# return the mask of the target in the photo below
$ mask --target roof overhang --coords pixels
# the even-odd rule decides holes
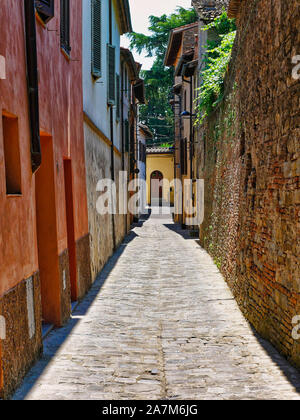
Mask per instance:
[[[132,82],[138,79],[138,70],[137,65],[134,59],[133,55],[130,50],[122,47],[120,49],[121,58],[128,64],[130,74],[130,78]]]
[[[170,148],[152,147],[148,147],[146,150],[146,154],[149,155],[174,155],[174,148]]]
[[[173,66],[175,62],[180,48],[182,43],[183,32],[198,26],[198,22],[194,22],[194,23],[173,29],[170,33],[169,38],[167,51],[166,53],[164,62],[165,66],[169,67]]]
[[[192,61],[187,63],[183,66],[181,75],[184,77],[190,77],[194,76],[196,70],[198,66],[198,60],[196,59],[197,60],[192,60]]]
[[[139,103],[141,104],[145,104],[145,89],[144,80],[140,79],[138,79],[136,83],[135,83],[133,87],[135,96]]]
[[[182,83],[178,83],[173,86],[173,90],[174,94],[179,95],[181,93],[182,87]]]
[[[228,8],[228,17],[231,18],[236,18],[238,16],[241,3],[242,0],[230,0]]]
[[[153,138],[153,134],[148,126],[144,124],[140,123],[139,122],[138,126],[144,133],[147,139],[151,139]]]
[[[120,35],[122,35],[133,31],[132,27],[130,10],[129,1],[127,0],[116,0],[117,8],[119,14],[121,27]]]
[[[175,77],[182,76],[182,71],[185,64],[190,62],[193,60],[194,56],[194,50],[192,50],[182,55],[175,70]]]

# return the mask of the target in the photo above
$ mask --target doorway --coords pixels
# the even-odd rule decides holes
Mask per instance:
[[[67,238],[68,245],[69,263],[70,278],[71,290],[71,301],[76,302],[78,298],[77,275],[76,248],[75,234],[74,221],[74,212],[73,189],[72,164],[71,159],[64,159],[64,174],[65,192],[66,214]]]
[[[162,205],[163,195],[163,174],[159,171],[157,170],[151,173],[151,205],[157,205],[161,206]]]
[[[36,191],[36,214],[38,255],[39,269],[41,288],[42,313],[43,323],[48,324],[61,325],[61,291],[58,255],[57,220],[55,198],[55,175],[54,171],[55,165],[54,160],[52,136],[41,134],[41,141],[42,163],[35,177]]]

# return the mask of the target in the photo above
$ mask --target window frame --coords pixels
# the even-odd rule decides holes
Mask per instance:
[[[71,51],[70,32],[71,27],[70,10],[71,10],[70,5],[70,0],[60,0],[60,46],[63,51],[69,56],[70,56]],[[63,25],[65,26],[63,32]]]
[[[102,77],[102,1],[100,0],[91,0],[91,44],[92,42],[91,49],[91,70],[92,76],[96,79],[98,79]],[[96,3],[99,3],[100,16],[99,19],[99,40],[100,40],[99,45],[100,53],[99,51],[100,58],[99,69],[95,64],[95,19],[94,21],[95,7]]]
[[[39,16],[46,25],[54,16],[54,0],[35,0],[35,7],[37,12]]]

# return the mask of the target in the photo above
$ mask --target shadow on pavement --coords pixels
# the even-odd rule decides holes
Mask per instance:
[[[264,350],[265,352],[272,360],[278,367],[298,393],[300,394],[300,372],[285,359],[270,342],[260,336],[253,326],[250,323],[250,326],[254,336],[259,344]],[[164,226],[173,231],[187,240],[195,240],[200,249],[204,250],[203,249],[198,240],[191,236],[191,231],[188,229],[182,229],[179,224],[164,224]]]
[[[126,246],[138,236],[134,231],[131,231],[125,238],[123,242],[108,261],[96,279],[88,293],[79,304],[73,313],[71,318],[67,324],[63,327],[58,329],[54,329],[46,338],[44,341],[44,350],[42,356],[30,370],[11,399],[16,400],[21,400],[25,399],[40,377],[51,362],[53,358],[67,339],[73,330],[87,312],[97,297],[111,272],[114,268],[126,248]]]

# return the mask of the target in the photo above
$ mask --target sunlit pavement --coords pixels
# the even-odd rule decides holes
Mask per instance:
[[[44,356],[29,373],[20,389],[15,394],[14,399],[277,399],[300,399],[300,374],[278,354],[270,344],[258,338],[243,317],[226,284],[209,256],[187,232],[174,225],[170,215],[153,215],[148,219],[138,224],[106,266],[86,298],[78,307],[68,325],[51,333],[44,343]]]

